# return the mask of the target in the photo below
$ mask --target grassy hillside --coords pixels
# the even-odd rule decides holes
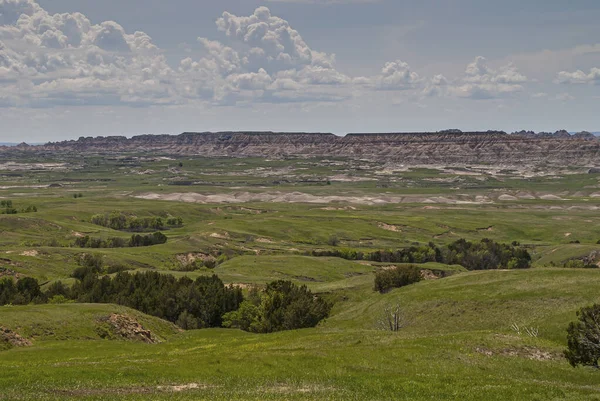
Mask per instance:
[[[497,271],[462,273],[445,279],[426,281],[382,295],[372,291],[370,282],[330,293],[338,300],[332,316],[318,328],[256,336],[235,330],[199,330],[174,335],[166,326],[162,332],[167,341],[158,345],[98,340],[76,340],[88,337],[85,321],[116,308],[112,306],[62,305],[0,309],[0,320],[13,327],[27,327],[41,321],[63,324],[67,318],[78,331],[39,337],[33,347],[4,351],[0,360],[0,388],[6,399],[237,399],[407,399],[480,400],[533,399],[600,400],[597,372],[592,369],[572,369],[560,354],[565,344],[565,329],[578,307],[600,301],[596,289],[600,282],[597,272],[588,270],[538,269],[529,271]],[[409,325],[399,333],[374,330],[374,322],[385,304],[400,303],[409,318]],[[534,337],[511,330],[511,324],[539,328],[539,337]],[[135,315],[150,326],[150,319]],[[156,331],[165,325],[154,322]]]
[[[115,305],[93,304],[60,304],[56,305],[6,306],[0,308],[0,325],[10,329],[22,336],[33,340],[36,344],[50,341],[95,340],[101,339],[98,333],[99,320],[113,314],[118,314],[130,316],[141,324],[144,328],[149,330],[161,340],[165,340],[180,332],[173,324],[126,307]]]

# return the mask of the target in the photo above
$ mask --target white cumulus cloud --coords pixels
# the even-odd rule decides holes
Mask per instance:
[[[197,39],[203,55],[176,60],[168,59],[145,32],[129,32],[115,21],[105,21],[95,24],[81,13],[50,14],[33,0],[0,0],[0,107],[49,107],[57,105],[119,105],[142,106],[205,102],[217,105],[231,105],[255,102],[338,102],[369,92],[398,91],[397,96],[454,96],[476,99],[494,98],[521,91],[528,80],[512,63],[493,70],[484,57],[478,57],[468,65],[463,76],[451,80],[440,74],[429,78],[420,76],[407,62],[399,59],[385,63],[379,72],[371,76],[352,77],[337,69],[335,55],[314,50],[288,21],[272,14],[268,7],[259,7],[249,15],[241,16],[226,12],[214,22],[221,36],[220,40]],[[593,69],[588,73],[577,71],[573,73],[561,72],[558,80],[563,83],[599,83],[600,69]]]
[[[573,72],[563,71],[559,72],[556,81],[562,84],[587,84],[600,85],[600,68],[591,68],[589,73],[579,70]]]
[[[519,72],[515,65],[509,64],[496,69],[490,67],[486,58],[479,56],[467,65],[463,76],[451,81],[442,75],[434,76],[428,83],[423,94],[430,96],[442,95],[453,96],[478,100],[498,98],[519,92],[524,90],[524,84],[528,82],[528,78]]]

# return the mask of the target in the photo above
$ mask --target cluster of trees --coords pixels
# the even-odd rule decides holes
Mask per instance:
[[[12,304],[17,305],[26,305],[32,303],[45,303],[47,300],[46,295],[42,293],[38,281],[32,278],[26,277],[21,279],[16,282],[10,277],[6,277],[0,280],[0,305]]]
[[[175,323],[185,329],[192,329],[221,326],[223,314],[237,309],[243,300],[241,289],[237,287],[227,286],[215,275],[211,277],[201,276],[195,280],[185,277],[178,279],[170,275],[165,275],[154,272],[137,273],[133,274],[126,272],[117,273],[114,277],[105,276],[101,278],[91,272],[86,274],[77,282],[73,286],[65,296],[78,302],[89,303],[113,303],[130,307],[140,311]]]
[[[13,204],[12,200],[0,200],[0,214],[9,214],[26,213],[30,213],[37,212],[37,207],[35,206],[29,206],[25,208],[23,208],[19,210],[13,206]]]
[[[88,274],[111,274],[131,270],[131,268],[121,264],[105,264],[102,254],[90,254],[86,253],[81,255],[78,260],[80,267],[74,270],[71,276],[74,278],[81,280]]]
[[[391,269],[385,269],[377,271],[375,276],[374,287],[375,291],[379,291],[381,294],[393,288],[398,288],[412,284],[420,281],[422,279],[419,266],[398,266]]]
[[[444,263],[461,265],[470,270],[485,270],[502,268],[505,269],[520,269],[529,268],[531,264],[531,257],[527,250],[518,246],[518,242],[510,245],[505,244],[501,244],[489,239],[484,239],[477,243],[472,243],[462,239],[448,245],[449,252],[444,255],[445,259]]]
[[[285,330],[313,327],[329,315],[332,305],[322,298],[316,296],[305,286],[299,287],[289,281],[279,281],[269,283],[262,293],[255,289],[251,292],[247,300],[241,303],[239,309],[228,313],[223,316],[223,326],[239,328],[246,331],[258,333],[267,333]]]
[[[145,235],[133,234],[129,240],[118,237],[112,237],[105,239],[86,236],[77,238],[74,242],[75,246],[83,248],[113,248],[136,247],[150,246],[167,243],[167,238],[162,232],[156,232],[156,233]]]
[[[367,254],[351,249],[316,250],[312,252],[312,256],[332,256],[352,260],[368,260],[376,262],[395,263],[418,263],[437,262],[447,264],[459,264],[470,270],[481,270],[505,268],[528,268],[531,264],[531,257],[527,250],[514,243],[510,245],[498,243],[489,239],[484,239],[479,242],[471,242],[461,239],[449,245],[441,248],[432,243],[425,246],[412,246],[408,248],[394,250],[379,250]]]
[[[119,211],[115,211],[109,214],[98,214],[91,217],[91,223],[116,230],[127,231],[132,231],[161,230],[172,227],[179,227],[183,225],[183,219],[180,217],[168,217],[164,219],[160,217],[145,217],[141,218],[134,216],[129,216]]]
[[[193,329],[213,327],[237,327],[244,330],[262,333],[316,326],[323,319],[329,315],[331,304],[311,293],[305,286],[299,287],[288,281],[279,281],[268,284],[264,292],[254,289],[245,301],[240,287],[225,286],[218,276],[202,276],[194,280],[184,277],[178,279],[173,276],[150,272],[138,273],[120,272],[113,276],[99,276],[101,261],[98,257],[91,255],[80,262],[82,266],[72,274],[78,280],[71,288],[59,281],[52,283],[43,293],[37,280],[33,278],[23,278],[15,282],[11,277],[0,280],[0,305],[13,304],[78,302],[83,303],[112,303],[126,306],[172,322],[184,329]]]

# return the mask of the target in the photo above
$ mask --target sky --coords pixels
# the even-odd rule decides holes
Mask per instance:
[[[91,136],[154,134],[176,134],[187,131],[277,131],[330,132],[342,135],[349,132],[398,132],[455,129],[469,130],[600,131],[600,2],[596,0],[514,0],[492,1],[468,0],[214,0],[0,0],[0,142],[44,142]]]

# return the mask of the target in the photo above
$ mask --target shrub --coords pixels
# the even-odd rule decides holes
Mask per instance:
[[[258,296],[254,295],[247,301],[241,304],[238,310],[223,315],[223,323],[225,327],[235,327],[247,331],[265,333],[311,327],[315,326],[322,320],[328,316],[331,309],[331,304],[319,297],[314,296],[306,286],[299,287],[289,281],[276,281],[267,285],[266,289]]]
[[[596,304],[580,309],[577,313],[578,321],[570,323],[567,331],[568,349],[563,353],[566,358],[573,367],[580,365],[598,367],[598,361],[600,357],[600,304]]]
[[[336,247],[339,243],[339,238],[335,235],[331,235],[328,239],[327,241],[328,245]]]
[[[418,282],[421,280],[420,269],[416,266],[398,266],[394,268],[386,270],[381,270],[376,273],[374,285],[375,290],[383,293],[393,288],[398,288]]]
[[[51,298],[48,301],[49,304],[64,304],[72,302],[69,299],[62,295],[56,295]]]
[[[388,331],[397,332],[401,329],[405,327],[409,324],[409,320],[403,310],[399,304],[393,306],[391,305],[386,305],[383,309],[380,315],[376,320],[376,327],[381,330]]]

